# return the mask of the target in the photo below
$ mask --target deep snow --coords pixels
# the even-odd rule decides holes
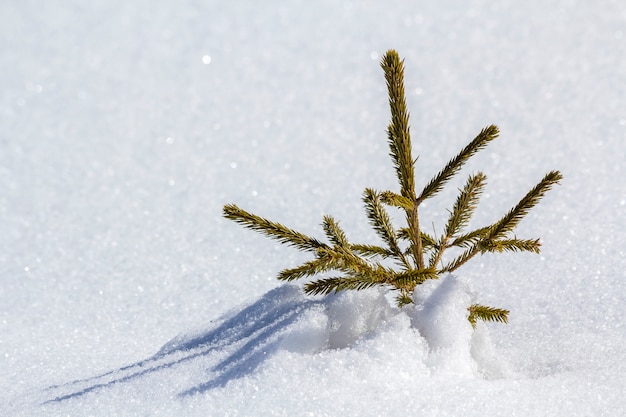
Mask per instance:
[[[67,1],[49,3],[1,2],[0,11],[0,415],[401,415],[497,415],[620,416],[626,414],[624,353],[626,162],[626,7],[618,1],[493,2],[485,1],[311,2]],[[359,200],[364,187],[396,188],[384,131],[389,118],[379,56],[393,47],[406,59],[406,84],[419,181],[423,183],[486,125],[496,123],[502,136],[472,161],[464,173],[481,169],[490,179],[473,224],[491,223],[513,204],[550,169],[560,169],[566,177],[519,226],[518,237],[543,237],[542,255],[486,255],[424,291],[444,301],[398,312],[378,291],[311,299],[273,279],[280,269],[296,265],[307,257],[221,219],[221,205],[232,203],[319,237],[322,214],[333,214],[356,242],[373,238]],[[511,324],[486,324],[473,334],[460,314],[474,295],[481,302],[511,309]],[[428,224],[441,228],[455,192],[455,185],[421,211]],[[443,327],[430,325],[443,317],[450,321]]]

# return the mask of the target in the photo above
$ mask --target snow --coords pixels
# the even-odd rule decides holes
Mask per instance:
[[[2,2],[0,10],[0,416],[59,415],[288,415],[569,416],[620,416],[626,414],[625,340],[626,134],[626,10],[619,1],[490,2],[486,1],[306,2],[64,1],[50,3]],[[495,221],[549,170],[558,168],[565,176],[518,228],[519,237],[542,237],[542,254],[483,255],[442,280],[420,287],[417,306],[399,310],[377,289],[309,299],[294,286],[275,281],[277,272],[309,258],[221,218],[221,207],[228,202],[319,237],[322,214],[332,214],[355,242],[373,239],[359,199],[364,188],[396,189],[384,132],[389,118],[379,57],[393,47],[406,59],[406,88],[420,185],[485,126],[495,123],[502,136],[474,159],[462,173],[485,171],[489,182],[472,225]],[[474,301],[511,310],[510,324],[482,324],[473,332],[465,319],[466,307]],[[438,198],[423,205],[423,221],[440,230],[463,176]]]

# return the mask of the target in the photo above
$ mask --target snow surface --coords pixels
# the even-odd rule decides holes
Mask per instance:
[[[625,315],[626,163],[626,7],[622,1],[429,1],[361,2],[76,1],[0,2],[0,416],[227,415],[621,416],[626,414]],[[415,152],[420,155],[416,174],[422,184],[486,125],[496,123],[502,136],[467,167],[464,174],[481,169],[490,180],[473,225],[487,224],[509,209],[547,170],[560,169],[565,178],[519,226],[519,237],[543,237],[543,254],[484,256],[440,281],[421,288],[418,306],[398,311],[379,290],[312,299],[274,279],[277,272],[309,258],[221,218],[221,206],[230,202],[319,237],[322,214],[334,214],[354,242],[374,239],[359,201],[364,188],[396,188],[384,131],[388,121],[385,85],[377,60],[390,47],[406,58],[406,84]],[[462,316],[472,300],[512,310],[510,324],[482,325],[473,333]],[[422,207],[424,221],[440,228],[463,177],[440,197]]]

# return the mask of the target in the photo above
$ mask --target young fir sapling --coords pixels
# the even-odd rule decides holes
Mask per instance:
[[[548,172],[514,207],[495,223],[468,232],[464,231],[475,209],[486,182],[486,176],[481,172],[470,175],[455,201],[441,237],[424,232],[418,210],[421,203],[437,194],[471,157],[500,135],[498,128],[492,125],[485,128],[435,175],[418,194],[415,185],[414,169],[416,160],[412,155],[408,113],[404,91],[404,65],[396,50],[389,50],[382,58],[381,65],[385,75],[391,112],[391,121],[387,131],[390,153],[400,186],[399,192],[365,189],[363,197],[367,219],[385,245],[351,243],[334,218],[328,215],[324,216],[322,226],[329,243],[327,243],[246,211],[233,204],[225,205],[223,211],[225,217],[286,244],[313,253],[314,259],[294,268],[286,269],[278,273],[278,279],[288,281],[335,272],[339,275],[315,279],[303,285],[306,294],[326,294],[346,290],[360,290],[375,286],[384,286],[398,292],[396,300],[399,307],[413,302],[411,295],[417,286],[431,279],[437,279],[443,274],[455,271],[477,255],[489,252],[520,251],[539,253],[540,239],[518,239],[512,232],[529,211],[563,176],[557,171]],[[474,304],[468,307],[468,320],[474,328],[477,320],[507,322],[509,310]],[[406,224],[398,229],[393,225],[386,207],[393,207],[404,213]],[[449,260],[443,256],[450,248],[457,248],[458,255]]]

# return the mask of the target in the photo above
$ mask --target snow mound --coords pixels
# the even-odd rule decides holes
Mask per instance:
[[[270,291],[251,304],[225,315],[203,329],[179,335],[163,346],[154,356],[119,369],[89,378],[51,387],[46,390],[47,403],[58,403],[128,384],[145,388],[151,386],[147,378],[166,371],[169,375],[168,395],[182,397],[207,392],[264,371],[281,373],[293,355],[307,355],[314,368],[316,360],[333,367],[332,360],[340,364],[346,359],[346,352],[356,352],[358,356],[350,359],[359,366],[366,366],[368,362],[384,362],[386,366],[403,369],[407,360],[413,363],[413,371],[425,375],[454,375],[467,378],[482,377],[503,377],[507,375],[506,365],[496,359],[486,328],[474,332],[467,320],[467,306],[473,302],[473,295],[467,283],[451,275],[419,287],[416,291],[417,304],[401,310],[393,306],[385,290],[375,288],[357,292],[345,292],[315,299],[305,297],[298,286],[284,285]],[[156,380],[163,381],[163,375]]]
[[[477,374],[492,378],[499,378],[511,375],[506,364],[495,352],[486,328],[479,326],[474,331],[469,324],[467,318],[468,314],[467,307],[474,304],[477,300],[468,283],[453,275],[449,275],[440,281],[429,281],[415,289],[414,296],[417,305],[409,312],[413,325],[427,341],[429,348],[427,363],[435,372],[442,375],[457,376],[473,376]]]

